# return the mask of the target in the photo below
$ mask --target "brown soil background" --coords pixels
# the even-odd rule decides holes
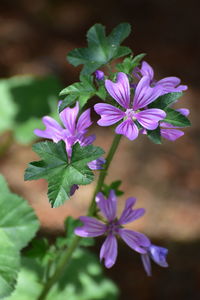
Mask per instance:
[[[121,299],[136,299],[147,300],[172,299],[193,300],[200,299],[200,264],[199,260],[200,246],[200,212],[199,189],[200,170],[199,165],[199,114],[200,110],[199,63],[200,44],[199,33],[200,26],[198,1],[170,1],[142,0],[117,2],[113,1],[56,1],[40,0],[28,1],[18,0],[12,1],[0,0],[0,77],[7,77],[19,74],[55,74],[62,80],[64,87],[78,80],[78,69],[65,62],[66,53],[75,47],[85,46],[85,31],[96,22],[106,25],[108,32],[119,23],[126,21],[132,24],[133,32],[126,42],[136,54],[143,52],[148,54],[146,60],[154,66],[157,78],[173,75],[181,77],[184,84],[188,84],[189,89],[182,99],[179,107],[188,107],[191,111],[192,127],[185,130],[185,136],[173,143],[167,141],[162,145],[154,145],[143,136],[132,143],[124,138],[111,166],[107,182],[119,179],[123,180],[122,190],[126,193],[120,198],[119,213],[127,197],[134,196],[138,199],[137,206],[146,208],[146,215],[141,219],[127,226],[149,235],[154,243],[159,243],[169,248],[169,260],[170,268],[166,270],[154,266],[154,276],[150,279],[145,276],[138,256],[122,244],[120,244],[118,262],[114,268],[107,271],[107,275],[114,279],[121,289]],[[69,215],[77,217],[85,213],[95,184],[80,188],[71,200],[60,208],[51,209],[46,198],[47,183],[43,180],[28,182],[23,182],[23,174],[28,162],[37,159],[30,146],[22,146],[14,143],[0,162],[0,172],[6,177],[12,190],[26,198],[36,211],[42,225],[42,234],[54,235],[63,231],[63,220]],[[106,129],[93,126],[90,132],[95,132],[97,136],[96,144],[107,150],[112,140],[112,129]],[[94,250],[98,253],[101,239]]]

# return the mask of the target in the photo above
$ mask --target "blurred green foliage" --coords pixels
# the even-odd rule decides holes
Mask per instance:
[[[0,82],[0,134],[7,130],[11,131],[15,139],[19,142],[25,144],[35,141],[36,137],[32,131],[36,128],[43,128],[41,118],[45,115],[54,115],[57,109],[58,94],[62,87],[58,79],[52,76],[40,77],[29,75],[25,76],[17,76],[6,79],[1,79]]]
[[[103,276],[101,266],[97,258],[87,250],[78,248],[74,253],[71,261],[62,277],[57,284],[56,283],[49,293],[46,299],[49,300],[61,300],[65,299],[76,300],[93,300],[97,299],[106,300],[113,300],[117,299],[118,289],[112,281]],[[22,268],[19,274],[19,277],[16,289],[10,297],[6,298],[6,300],[28,300],[26,299],[36,300],[41,291],[43,284],[41,281],[41,277],[43,270],[41,264],[30,258],[24,258],[22,261]]]
[[[29,206],[25,200],[17,195],[10,192],[7,186],[5,179],[0,175],[0,298],[4,297],[10,294],[13,290],[15,286],[20,265],[20,250],[25,247],[28,243],[34,236],[39,227],[39,223],[32,208]]]

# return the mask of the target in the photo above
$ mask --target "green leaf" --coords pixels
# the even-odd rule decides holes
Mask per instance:
[[[153,102],[148,105],[149,108],[155,108],[164,109],[171,105],[179,99],[183,94],[184,93],[179,92],[175,92],[173,93],[169,93],[161,96]]]
[[[60,113],[65,107],[73,105],[77,101],[79,101],[80,108],[81,108],[86,104],[89,99],[95,95],[96,91],[96,89],[93,83],[93,76],[87,75],[81,75],[80,78],[81,81],[73,84],[67,87],[60,92],[60,96],[67,95],[64,99],[62,103],[59,108]]]
[[[8,296],[14,289],[16,283],[18,271],[19,271],[20,261],[19,252],[15,247],[14,245],[7,236],[5,232],[0,227],[0,298],[2,298]]]
[[[180,127],[186,127],[191,125],[191,124],[187,117],[186,117],[177,111],[171,108],[168,108],[164,111],[166,111],[167,115],[165,119],[164,118],[163,122],[169,123],[175,126]]]
[[[97,96],[103,100],[105,100],[107,96],[107,91],[106,91],[104,83],[100,85],[98,91],[96,93]]]
[[[131,51],[128,47],[124,47],[120,46],[123,41],[130,33],[131,29],[129,23],[122,23],[117,26],[111,33],[107,38],[105,32],[105,27],[100,24],[96,24],[92,27],[91,27],[87,33],[88,48],[78,48],[71,51],[67,56],[68,61],[73,65],[76,66],[83,64],[84,66],[81,73],[84,74],[90,74],[100,67],[106,64],[113,59],[121,57],[131,53]]]
[[[161,138],[160,129],[158,126],[155,130],[147,130],[147,134],[150,140],[156,144],[162,144]]]
[[[102,190],[103,194],[107,197],[109,196],[110,190],[114,190],[117,196],[120,196],[124,194],[124,192],[119,189],[119,185],[120,186],[122,182],[121,180],[118,180],[113,182],[109,185],[103,184],[103,186]]]
[[[47,179],[48,183],[48,196],[52,207],[56,207],[62,205],[64,201],[70,199],[70,189],[73,184],[81,185],[85,185],[91,183],[94,177],[93,172],[88,168],[87,163],[100,157],[104,152],[101,148],[90,145],[85,147],[81,147],[77,142],[73,147],[71,160],[69,163],[68,160],[67,155],[65,147],[65,143],[61,140],[58,144],[48,141],[38,143],[33,146],[33,150],[44,160],[30,163],[28,168],[25,172],[25,180],[33,180],[42,178]]]
[[[123,62],[116,65],[116,69],[121,72],[123,72],[127,74],[130,74],[133,70],[134,68],[138,66],[140,62],[146,54],[142,53],[143,54],[140,54],[134,57],[132,55],[124,59]]]
[[[47,239],[46,238],[42,238],[38,239],[39,238],[35,239],[31,242],[30,247],[25,253],[26,258],[27,257],[34,258],[44,259],[43,258],[46,254],[49,248],[49,244]]]
[[[65,299],[76,300],[92,300],[96,299],[107,300],[118,300],[118,288],[112,281],[104,276],[98,259],[91,253],[85,249],[78,249],[74,252],[73,257],[60,280],[53,286],[46,297],[46,300],[61,300]],[[22,268],[19,275],[19,278],[16,289],[11,296],[4,300],[37,300],[41,291],[43,286],[41,282],[41,275],[43,271],[42,266],[33,259],[24,258],[22,261]]]
[[[13,243],[18,250],[19,250],[26,246],[28,243],[34,236],[39,227],[39,223],[32,208],[30,207],[24,199],[15,194],[13,194],[8,191],[6,193],[5,188],[6,184],[4,178],[0,175],[0,205],[1,209],[0,212],[0,229],[2,229]]]
[[[10,192],[4,179],[3,176],[0,176],[0,298],[9,295],[13,290],[16,282],[17,276],[17,272],[19,271],[20,259],[19,251],[28,244],[28,243],[34,236],[39,227],[39,223],[34,213],[32,208],[28,205],[26,201],[20,197]]]

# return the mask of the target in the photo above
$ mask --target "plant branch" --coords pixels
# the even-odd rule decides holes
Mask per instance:
[[[59,261],[54,274],[53,275],[46,284],[43,289],[39,297],[38,296],[38,300],[44,300],[52,287],[57,281],[63,273],[71,258],[74,252],[74,251],[78,246],[81,239],[81,237],[75,235],[70,245],[61,257],[60,261]],[[91,204],[88,210],[88,214],[89,216],[93,216],[95,212],[96,208],[95,198],[97,193],[101,191],[108,169],[115,153],[117,149],[122,136],[120,135],[115,135],[111,147],[107,156],[105,165],[104,169],[101,170],[100,173],[94,193],[92,199]]]

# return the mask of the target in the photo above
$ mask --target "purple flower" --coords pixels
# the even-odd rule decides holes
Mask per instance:
[[[155,108],[146,109],[147,105],[154,101],[154,100],[160,96],[160,87],[150,87],[150,80],[148,76],[144,76],[139,82],[136,88],[132,104],[130,100],[130,87],[128,78],[125,73],[119,72],[117,76],[117,81],[115,83],[109,80],[105,80],[105,85],[108,92],[118,103],[122,108],[121,109],[109,104],[99,103],[94,106],[95,111],[102,117],[97,123],[101,126],[108,126],[116,123],[123,119],[123,121],[116,127],[115,131],[117,134],[121,134],[127,137],[128,139],[133,140],[137,138],[139,131],[135,121],[139,122],[141,126],[147,129],[152,130],[156,129],[158,125],[158,122],[166,117],[166,113],[160,109],[153,109]]]
[[[96,197],[96,202],[99,209],[103,216],[107,220],[104,223],[92,217],[84,216],[80,217],[80,219],[83,223],[83,226],[75,229],[75,234],[82,237],[95,237],[100,236],[105,234],[107,236],[101,248],[100,253],[100,260],[104,259],[104,263],[107,268],[111,267],[115,264],[117,256],[117,241],[116,236],[120,236],[124,241],[127,245],[137,252],[141,254],[147,253],[147,250],[150,245],[150,241],[145,235],[135,231],[124,229],[122,225],[123,225],[138,219],[139,218],[144,215],[145,211],[143,208],[135,209],[132,208],[136,201],[136,198],[128,198],[126,201],[125,207],[119,219],[118,220],[116,216],[117,202],[116,196],[114,190],[111,190],[108,199],[105,199],[102,193],[98,193]]]
[[[168,249],[161,247],[156,246],[154,245],[150,245],[150,246],[148,249],[147,253],[143,254],[141,254],[141,257],[144,268],[148,276],[151,276],[151,263],[150,259],[151,259],[157,264],[162,267],[168,267],[168,263],[166,261],[166,257],[168,253]]]
[[[55,120],[48,116],[43,117],[43,122],[46,127],[46,130],[35,129],[34,132],[37,136],[45,138],[52,139],[56,143],[62,140],[65,142],[67,152],[69,160],[70,160],[72,152],[72,146],[78,142],[82,146],[86,146],[92,144],[95,139],[95,135],[85,136],[87,132],[88,127],[92,124],[90,117],[90,109],[85,110],[78,119],[79,108],[79,104],[77,101],[76,106],[72,108],[66,107],[59,115],[64,127],[64,128]],[[102,164],[106,163],[104,158],[100,158],[87,164],[93,170],[102,169]],[[73,194],[77,188],[72,186],[71,194]],[[61,100],[58,105],[59,107]]]
[[[161,95],[163,95],[167,93],[177,92],[181,92],[188,89],[186,85],[180,85],[181,80],[177,77],[167,77],[157,81],[154,80],[154,72],[152,67],[145,61],[143,61],[142,64],[141,68],[137,67],[137,69],[136,67],[133,73],[136,77],[140,79],[142,75],[143,76],[148,76],[150,80],[151,85],[157,87],[155,86],[159,86],[160,87],[162,91]]]
[[[85,146],[91,144],[95,139],[95,135],[90,135],[92,136],[85,137],[88,128],[92,123],[90,117],[90,109],[88,109],[81,114],[78,120],[77,119],[79,111],[79,105],[77,101],[76,106],[72,108],[66,107],[59,115],[61,120],[64,126],[64,128],[55,120],[48,116],[43,117],[42,121],[46,127],[46,130],[35,129],[34,132],[37,136],[45,138],[52,139],[56,143],[61,140],[65,141],[66,146],[66,150],[69,158],[71,157],[72,151],[72,146],[77,142],[79,142],[81,146]],[[60,101],[59,103],[58,107],[60,105]]]
[[[184,135],[184,132],[181,130],[176,129],[176,128],[180,128],[169,123],[163,122],[161,122],[160,125],[160,132],[162,137],[171,141],[174,141]],[[182,115],[187,116],[189,115],[190,111],[187,109],[183,108],[181,109],[177,109],[176,111],[180,112]]]
[[[103,80],[104,78],[104,72],[100,70],[96,70],[95,72],[95,76],[97,80]]]

